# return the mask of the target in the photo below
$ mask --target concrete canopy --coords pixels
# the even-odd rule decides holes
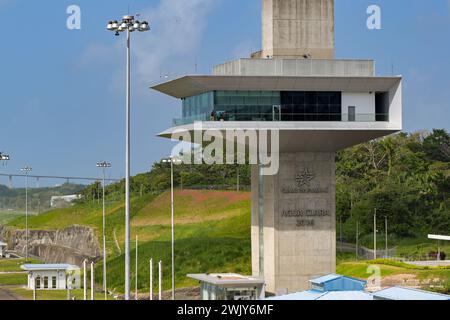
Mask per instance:
[[[386,92],[400,83],[402,78],[400,76],[390,77],[346,77],[312,76],[297,77],[289,76],[225,76],[203,75],[189,75],[155,85],[150,88],[178,99],[189,97],[216,90],[269,91],[332,91],[355,92]]]

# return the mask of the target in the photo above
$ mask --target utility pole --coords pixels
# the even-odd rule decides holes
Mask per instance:
[[[94,273],[94,262],[91,262],[91,300],[93,301],[95,298],[95,290]]]
[[[159,261],[158,267],[159,277],[159,300],[162,300],[162,261]]]
[[[342,216],[340,216],[340,249],[341,253],[343,249],[343,245],[342,230]]]
[[[87,262],[86,258],[83,262],[83,295],[85,302],[87,299]]]
[[[385,258],[388,258],[388,223],[387,216],[385,216]]]
[[[358,249],[359,243],[359,220],[357,220],[356,223],[356,253],[355,257],[356,255],[356,260],[358,260],[359,254],[359,247]]]
[[[137,302],[138,298],[138,237],[136,234],[136,245],[135,262],[135,299]]]
[[[374,260],[378,259],[377,258],[377,251],[376,253],[377,247],[377,242],[376,244],[377,239],[376,235],[377,231],[376,218],[377,210],[375,207],[374,212],[374,232],[373,230],[374,234]]]
[[[150,291],[149,296],[150,294],[150,300],[153,300],[153,259],[150,259],[150,263],[149,261],[150,267],[150,276],[149,278],[150,282],[149,280],[150,284],[150,288],[149,286]]]

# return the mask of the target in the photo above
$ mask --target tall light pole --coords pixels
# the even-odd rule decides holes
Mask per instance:
[[[102,225],[103,251],[103,288],[105,299],[106,301],[107,299],[107,288],[106,265],[106,220],[105,197],[106,194],[105,191],[106,169],[112,167],[111,163],[104,161],[102,162],[98,162],[97,164],[97,168],[102,168],[103,178],[102,184],[103,190],[102,198],[103,200]]]
[[[172,157],[171,158],[162,160],[163,163],[170,163],[171,169],[171,248],[172,246],[171,251],[172,258],[171,256],[172,264],[172,300],[175,300],[175,274],[174,253],[174,172],[173,168],[174,163],[179,164],[180,164],[182,160]]]
[[[120,22],[116,21],[110,21],[107,26],[107,30],[115,32],[115,36],[119,36],[121,32],[126,32],[127,36],[127,54],[126,87],[126,122],[125,163],[125,300],[130,300],[130,118],[131,96],[131,33],[135,31],[144,32],[150,30],[148,22],[140,22],[132,16],[126,15]]]
[[[32,170],[32,168],[28,166],[26,166],[21,169],[22,172],[25,172],[26,179],[25,196],[26,204],[25,202],[26,207],[25,218],[25,226],[26,232],[25,236],[26,240],[26,263],[28,260],[28,241],[29,243],[28,235],[29,231],[28,233],[28,175]]]

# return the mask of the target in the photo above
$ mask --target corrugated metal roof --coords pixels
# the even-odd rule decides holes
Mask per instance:
[[[373,300],[373,296],[371,294],[361,291],[330,291],[319,297],[317,300],[345,300],[349,301],[366,300]]]
[[[374,300],[371,294],[361,291],[344,291],[322,292],[314,290],[309,290],[305,291],[286,295],[268,298],[265,300],[279,300],[283,301],[290,300],[343,300],[350,300],[348,301],[357,300]]]
[[[75,265],[67,264],[25,264],[21,266],[22,269],[28,271],[34,271],[53,270],[62,270],[75,269],[79,269],[79,267]]]
[[[376,298],[391,300],[450,300],[450,296],[442,294],[425,291],[416,289],[400,287],[392,287],[373,293],[373,296]]]
[[[326,293],[318,291],[312,290],[307,290],[309,291],[304,291],[286,295],[267,298],[266,300],[280,300],[284,301],[293,300],[316,300],[321,296],[325,294]]]

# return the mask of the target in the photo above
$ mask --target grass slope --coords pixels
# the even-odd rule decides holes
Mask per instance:
[[[175,192],[175,231],[176,279],[177,287],[195,285],[195,281],[186,278],[186,274],[204,272],[238,272],[251,273],[250,216],[250,194],[246,192],[218,191],[198,190],[200,191],[184,190]],[[154,258],[155,290],[157,275],[157,261],[163,260],[163,280],[165,289],[171,288],[171,252],[170,248],[171,228],[170,193],[167,192],[157,196],[148,195],[131,199],[131,213],[132,249],[135,249],[134,240],[137,234],[139,239],[138,289],[149,290],[149,259]],[[30,229],[46,229],[51,230],[64,228],[73,225],[85,225],[93,228],[101,241],[102,208],[100,203],[79,204],[70,208],[53,210],[47,213],[28,218]],[[108,202],[106,213],[107,219],[108,287],[123,293],[123,281],[124,259],[123,254],[124,226],[124,207],[122,202]],[[24,218],[20,217],[8,223],[11,227],[23,228]],[[102,270],[99,262],[96,272],[96,281],[101,284]],[[134,289],[134,251],[132,251],[132,281]],[[115,244],[114,233],[119,244],[119,249]]]

